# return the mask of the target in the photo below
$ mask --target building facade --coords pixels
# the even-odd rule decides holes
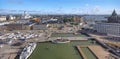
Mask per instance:
[[[32,30],[47,30],[47,25],[33,25],[32,28]]]
[[[6,21],[6,16],[0,16],[0,21]]]
[[[17,18],[15,16],[9,15],[9,20],[15,20]]]
[[[77,16],[73,16],[74,23],[75,22],[80,23],[84,23],[83,17]]]
[[[93,28],[95,30],[98,32],[103,33],[105,33],[109,36],[120,36],[120,24],[118,23],[98,23],[94,25]]]
[[[31,17],[28,12],[24,11],[24,14],[22,15],[22,19],[27,19],[31,18]]]
[[[22,24],[9,24],[5,25],[7,28],[7,30],[22,30]]]
[[[7,29],[5,30],[31,30],[31,26],[22,24],[7,24],[5,25]]]

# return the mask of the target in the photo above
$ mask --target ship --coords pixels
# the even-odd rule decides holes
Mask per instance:
[[[32,53],[36,47],[37,44],[35,43],[29,43],[23,50],[20,55],[19,59],[27,59]]]

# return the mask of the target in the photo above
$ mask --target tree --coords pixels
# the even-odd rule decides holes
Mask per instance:
[[[67,22],[74,22],[73,18],[65,18],[63,21],[66,23]]]

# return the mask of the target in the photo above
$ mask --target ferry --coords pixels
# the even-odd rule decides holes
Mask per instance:
[[[37,44],[35,43],[31,43],[29,44],[25,47],[20,55],[19,59],[27,59],[32,53],[36,47]]]

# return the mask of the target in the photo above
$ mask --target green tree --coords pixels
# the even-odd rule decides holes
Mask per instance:
[[[67,22],[74,22],[73,18],[66,18],[62,21]]]

